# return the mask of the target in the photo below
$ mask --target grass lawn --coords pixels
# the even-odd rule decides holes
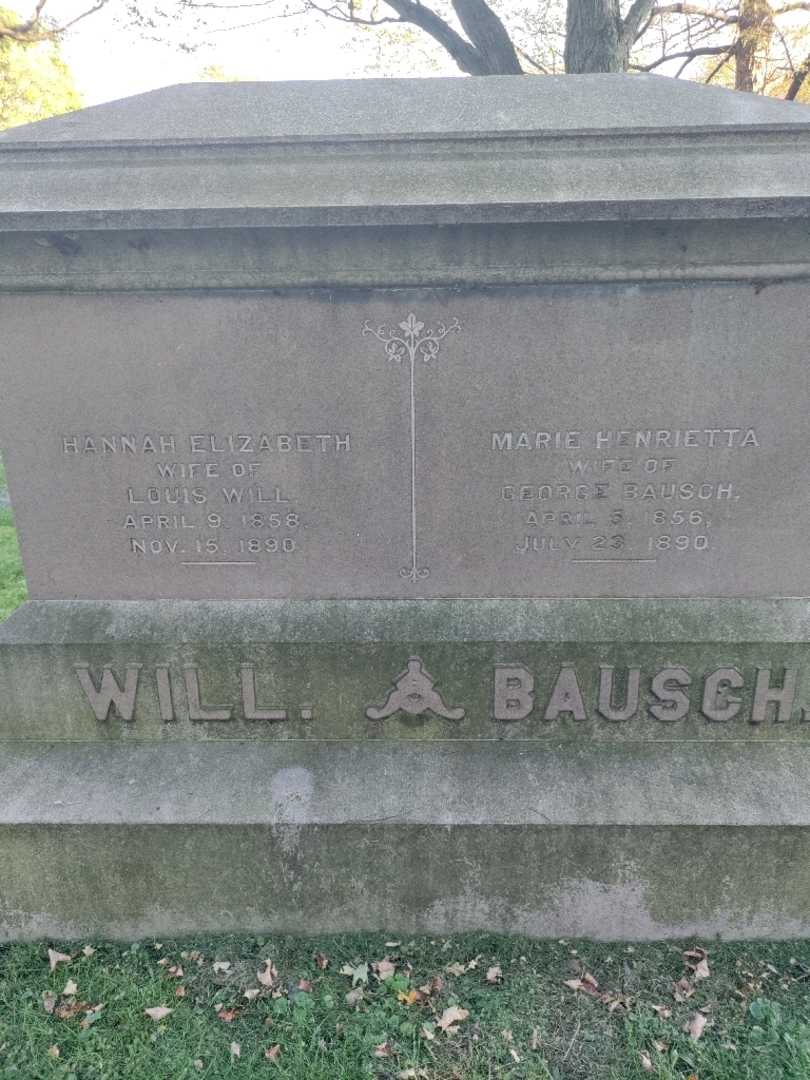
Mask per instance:
[[[127,945],[95,942],[0,945],[0,1077],[90,1080],[178,1080],[182,1078],[257,1077],[334,1080],[374,1077],[384,1080],[483,1080],[489,1078],[628,1080],[645,1077],[708,1080],[807,1080],[810,1076],[810,946],[806,944],[708,944],[706,957],[691,944],[615,945],[472,936],[391,940],[375,934],[313,939],[236,937]],[[49,970],[48,945],[71,959]],[[145,1014],[155,1008],[172,1009],[166,1016]]]
[[[0,619],[5,617],[26,599],[26,586],[23,576],[18,543],[11,510],[7,508],[0,508]],[[5,469],[0,459],[0,490],[4,490],[6,486]]]

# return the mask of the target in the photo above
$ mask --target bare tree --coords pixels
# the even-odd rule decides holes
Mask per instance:
[[[51,19],[46,11],[47,0],[37,0],[36,6],[28,17],[18,17],[12,12],[0,8],[0,40],[7,39],[26,44],[56,40],[69,29],[87,17],[99,11],[107,4],[109,0],[98,0],[70,18],[61,22]]]

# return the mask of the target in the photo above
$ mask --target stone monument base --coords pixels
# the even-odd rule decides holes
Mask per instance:
[[[27,603],[0,627],[0,867],[0,938],[172,935],[206,931],[319,932],[361,930],[441,934],[466,930],[633,939],[711,935],[742,938],[807,936],[810,929],[810,761],[806,756],[810,613],[803,601],[436,601]]]

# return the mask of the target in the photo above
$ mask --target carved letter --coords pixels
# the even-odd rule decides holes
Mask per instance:
[[[496,664],[494,672],[493,719],[505,721],[524,719],[530,714],[534,706],[534,678],[525,667]]]
[[[727,692],[729,688],[739,689],[744,685],[743,675],[734,667],[718,669],[707,676],[704,683],[704,690],[701,708],[702,713],[709,720],[715,722],[725,722],[736,716],[740,709],[741,701],[739,697],[728,696]]]
[[[575,720],[586,720],[586,714],[584,704],[574,668],[569,664],[563,664],[557,678],[544,717],[547,721],[555,719],[563,712],[571,712]]]
[[[651,715],[658,720],[672,722],[679,720],[688,715],[690,705],[689,696],[679,687],[688,687],[691,683],[691,676],[685,667],[669,667],[660,670],[653,678],[651,686],[652,691],[662,704],[651,704],[649,710]]]
[[[797,675],[797,668],[784,668],[782,688],[774,688],[770,686],[770,668],[758,668],[754,694],[753,706],[750,721],[752,723],[762,723],[766,718],[769,703],[776,703],[775,722],[783,722],[790,719],[794,703]]]
[[[155,670],[159,709],[161,720],[165,722],[170,722],[176,719],[175,714],[169,668],[167,665],[158,665]]]
[[[246,720],[266,720],[270,721],[287,719],[287,712],[283,709],[263,709],[257,708],[256,699],[255,671],[252,664],[245,663],[241,664],[241,680],[244,715]]]
[[[100,685],[97,685],[90,672],[89,664],[76,664],[75,668],[79,682],[98,721],[106,721],[114,711],[122,720],[130,722],[134,719],[134,711],[140,675],[141,664],[126,664],[126,676],[123,688],[118,682],[110,666],[103,666]]]
[[[609,665],[602,665],[601,669],[597,710],[601,716],[610,721],[625,721],[635,716],[638,710],[640,678],[640,668],[628,668],[625,702],[623,706],[617,707],[613,706],[614,668]]]
[[[188,701],[189,719],[193,721],[208,721],[231,720],[231,709],[227,707],[215,707],[209,708],[201,704],[200,696],[199,672],[197,666],[189,665],[184,668],[184,677]]]

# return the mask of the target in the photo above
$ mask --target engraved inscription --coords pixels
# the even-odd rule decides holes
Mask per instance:
[[[492,431],[487,438],[490,452],[521,463],[528,450],[531,471],[522,471],[519,481],[502,484],[497,497],[515,510],[517,537],[511,545],[511,555],[563,559],[571,563],[593,565],[640,564],[654,567],[659,561],[720,550],[717,528],[732,522],[745,505],[744,488],[733,476],[736,455],[756,452],[762,445],[754,426],[713,428]],[[702,452],[706,477],[696,480],[683,478],[685,468],[693,471],[694,451]]]
[[[274,461],[289,455],[312,459],[315,467],[318,458],[340,458],[352,452],[351,433],[250,434],[246,433],[62,434],[61,455],[82,460],[129,459],[144,463],[152,481],[125,486],[119,522],[125,552],[136,559],[173,558],[181,567],[230,567],[253,566],[276,557],[294,556],[301,550],[303,533],[317,523],[314,517],[304,519],[296,503],[296,494],[274,480]]]
[[[795,666],[763,662],[742,671],[732,666],[710,666],[696,672],[677,662],[646,669],[634,663],[586,665],[565,661],[545,670],[514,663],[481,664],[467,677],[466,694],[480,705],[472,709],[449,704],[419,656],[411,656],[380,704],[348,706],[355,719],[381,721],[406,716],[468,722],[458,730],[461,734],[472,724],[482,736],[481,725],[526,722],[544,729],[573,722],[573,731],[585,731],[588,723],[614,730],[652,724],[665,726],[673,734],[688,717],[707,730],[734,723],[754,735],[766,725],[780,727],[807,723],[808,713],[800,692],[802,670]],[[131,725],[139,719],[156,719],[165,725],[185,720],[197,724],[269,723],[271,729],[282,723],[305,724],[330,715],[330,708],[317,709],[307,693],[290,687],[282,694],[273,689],[276,673],[252,661],[243,661],[226,673],[214,673],[192,663],[178,666],[163,661],[152,665],[136,662],[95,666],[87,662],[74,664],[78,690],[94,718],[103,723],[116,719]]]

